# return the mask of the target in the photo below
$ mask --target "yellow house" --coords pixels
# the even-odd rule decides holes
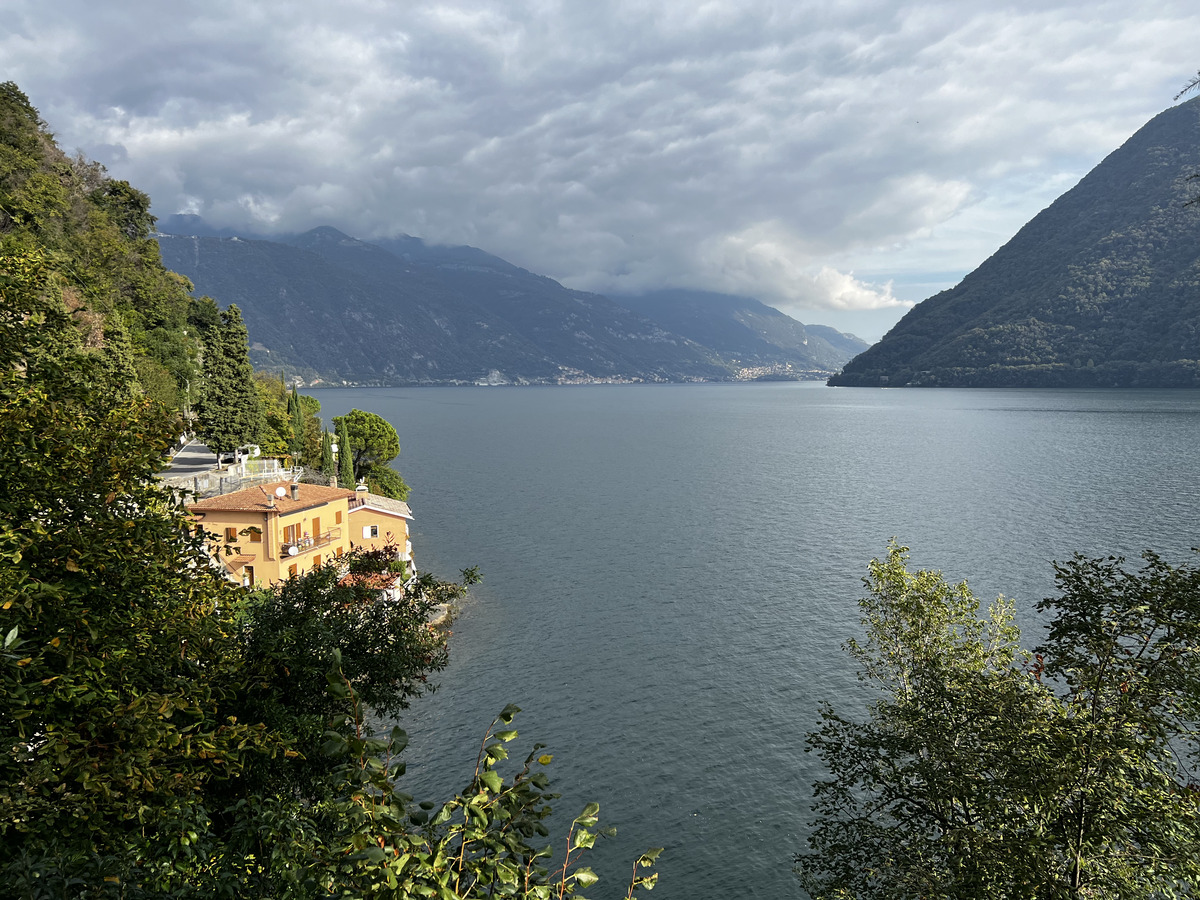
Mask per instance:
[[[351,546],[355,548],[380,549],[389,548],[394,550],[397,558],[407,563],[411,575],[415,574],[409,528],[412,517],[409,507],[404,502],[368,492],[364,486],[360,485],[351,500],[349,513]]]
[[[340,557],[351,549],[349,515],[356,492],[340,488],[282,481],[201,500],[189,505],[188,511],[204,532],[214,551],[233,579],[245,585],[270,584],[310,570],[333,558]]]

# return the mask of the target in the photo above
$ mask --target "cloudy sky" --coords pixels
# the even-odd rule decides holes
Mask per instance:
[[[408,233],[436,243],[469,243],[573,287],[612,293],[685,286],[754,296],[799,318],[877,338],[914,303],[958,281],[1161,109],[1200,68],[1200,5],[1193,0],[1057,0],[890,2],[879,0],[505,0],[172,1],[0,0],[0,77],[24,89],[68,152],[80,149],[152,196],[156,215],[195,212],[212,224],[261,233],[302,231],[326,223],[361,238]]]

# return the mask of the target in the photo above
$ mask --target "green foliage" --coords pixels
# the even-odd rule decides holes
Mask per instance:
[[[57,367],[63,361],[82,352],[80,337],[62,301],[62,294],[45,253],[39,250],[7,252],[0,256],[0,371],[11,372],[24,371],[34,376],[45,361]]]
[[[304,413],[300,404],[297,390],[293,388],[287,396],[287,413],[289,418],[290,430],[289,450],[295,459],[300,459],[303,453],[305,432]]]
[[[156,220],[149,212],[151,202],[148,195],[123,181],[105,179],[102,184],[91,193],[92,198],[101,209],[108,213],[110,218],[125,237],[131,240],[146,240],[153,230]]]
[[[441,897],[450,898],[514,897],[543,900],[576,896],[599,881],[592,869],[578,865],[583,852],[592,847],[597,836],[615,833],[615,829],[597,829],[599,805],[591,803],[569,824],[563,861],[553,865],[546,821],[559,794],[550,793],[544,768],[554,759],[536,744],[520,768],[506,778],[500,769],[518,732],[508,727],[520,708],[509,704],[493,722],[483,739],[472,779],[464,790],[444,804],[415,803],[397,787],[405,766],[395,756],[408,737],[398,728],[387,738],[366,739],[359,731],[349,737],[332,735],[325,748],[346,760],[338,772],[343,779],[332,809],[341,831],[330,839],[341,860],[336,883],[346,895],[367,898]],[[625,897],[655,887],[657,874],[640,875],[639,869],[652,866],[663,849],[657,848],[639,856]],[[343,675],[331,681],[331,689],[354,699],[354,682]]]
[[[356,482],[354,472],[353,455],[346,422],[335,417],[335,425],[337,432],[338,455],[337,459],[339,484],[346,488],[353,488]]]
[[[402,501],[407,500],[410,492],[410,488],[400,475],[393,469],[385,465],[378,465],[370,468],[365,474],[366,481],[371,492]]]
[[[332,478],[336,475],[336,471],[332,451],[332,438],[328,430],[323,429],[321,439],[321,462],[320,466],[322,474],[328,479]]]
[[[288,410],[288,393],[280,379],[268,373],[255,371],[253,375],[264,420],[264,427],[259,440],[263,453],[269,456],[284,456],[290,452],[291,436],[291,421]]]
[[[1076,560],[1056,568],[1061,595],[1040,605],[1056,614],[1047,644],[1033,657],[1019,650],[1009,602],[1000,599],[983,618],[965,583],[951,587],[934,571],[907,572],[906,549],[892,544],[886,561],[872,561],[861,606],[866,639],[847,644],[863,679],[879,690],[866,721],[847,720],[827,705],[808,746],[823,759],[832,776],[814,786],[816,823],[809,840],[810,852],[797,858],[797,868],[813,897],[904,898],[931,897],[1047,898],[1188,896],[1200,883],[1200,837],[1196,794],[1182,764],[1195,745],[1200,646],[1200,569],[1173,568],[1151,553],[1143,570],[1129,574],[1118,560]]]
[[[229,452],[245,444],[257,442],[263,436],[265,424],[248,357],[247,334],[237,306],[231,306],[221,313],[221,325],[205,335],[204,384],[196,408],[196,434],[217,454]]]
[[[19,267],[36,258],[43,272],[47,301],[60,305],[83,350],[122,358],[123,389],[133,395],[144,371],[159,381],[149,393],[161,400],[186,393],[186,386],[195,373],[198,339],[186,328],[193,302],[188,295],[190,284],[162,267],[157,244],[150,236],[155,221],[149,214],[149,197],[124,182],[109,179],[102,166],[78,156],[72,160],[60,152],[41,117],[14,83],[0,84],[0,260],[16,260]],[[129,365],[128,360],[143,356],[155,365]],[[173,391],[160,382],[164,370],[175,383]],[[109,347],[109,336],[127,346]]]
[[[209,815],[200,797],[211,782],[237,776],[249,751],[268,749],[272,741],[259,728],[228,719],[222,706],[241,689],[240,669],[223,614],[235,591],[208,566],[202,544],[183,535],[181,505],[151,482],[174,432],[143,403],[121,403],[79,386],[79,380],[52,373],[36,381],[16,372],[0,381],[0,425],[7,439],[0,467],[0,633],[20,636],[8,646],[20,657],[0,667],[0,869],[11,873],[42,859],[48,867],[78,874],[98,855],[120,870],[164,856],[181,829],[201,828]]]
[[[359,551],[265,591],[252,594],[240,605],[238,619],[244,642],[243,663],[252,680],[238,713],[239,719],[265,723],[270,731],[288,735],[290,745],[302,755],[302,761],[263,760],[254,773],[273,791],[286,791],[315,802],[322,792],[320,777],[328,772],[319,746],[330,723],[345,716],[345,703],[326,692],[327,676],[336,654],[342,671],[353,680],[360,710],[376,717],[396,718],[412,699],[429,689],[428,676],[446,666],[445,635],[425,624],[432,609],[460,598],[466,587],[424,576],[395,597],[379,593],[379,578],[387,575],[390,557],[381,551]]]
[[[350,443],[342,446],[341,453],[351,453],[353,464],[353,474],[355,479],[363,478],[371,468],[388,464],[399,455],[400,449],[397,433],[390,423],[374,413],[353,409],[347,415],[333,418],[340,434],[345,433]]]

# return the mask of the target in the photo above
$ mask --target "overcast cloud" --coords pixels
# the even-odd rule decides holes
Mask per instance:
[[[300,231],[325,223],[362,238],[408,233],[433,242],[469,243],[574,287],[605,292],[690,287],[755,296],[798,317],[876,338],[913,303],[955,283],[1162,108],[1200,66],[1200,5],[1188,2],[1018,0],[1001,6],[952,0],[899,4],[872,0],[576,2],[391,2],[387,0],[180,3],[0,0],[0,80],[13,80],[25,91],[69,152],[78,148],[152,195],[156,215],[195,211],[212,224],[262,232]]]

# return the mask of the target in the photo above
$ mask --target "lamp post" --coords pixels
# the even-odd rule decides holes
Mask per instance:
[[[338,467],[338,452],[339,446],[336,441],[331,441],[330,446],[333,462],[333,473],[331,483],[336,484],[337,475],[339,470]]]

